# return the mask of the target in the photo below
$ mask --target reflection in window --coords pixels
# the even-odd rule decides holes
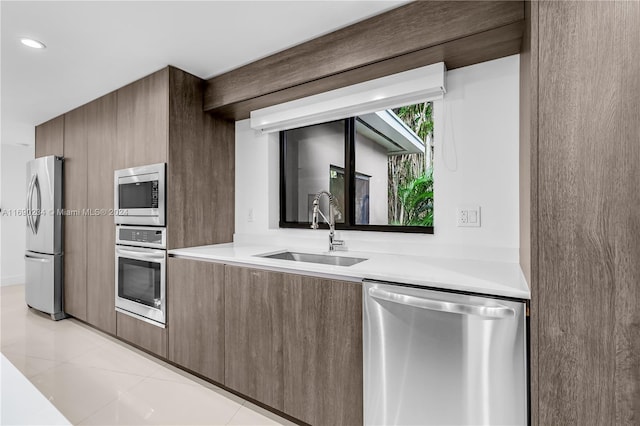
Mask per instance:
[[[410,232],[432,232],[433,222],[433,105],[429,102],[387,110],[383,110],[339,121],[284,131],[281,135],[282,178],[281,183],[281,226],[295,226],[310,222],[311,203],[316,192],[327,189],[337,197],[342,215],[339,228],[412,231]],[[320,206],[323,211],[329,210],[324,197]]]
[[[285,181],[284,185],[286,222],[294,222],[311,223],[311,204],[316,193],[323,190],[329,190],[330,184],[329,167],[330,163],[344,168],[345,148],[345,121],[338,121],[285,131],[286,139],[284,143],[284,171]],[[344,189],[340,194],[334,193],[344,214]],[[320,207],[324,213],[328,211],[327,199],[323,197],[320,201]],[[339,223],[344,222],[344,215],[339,219],[335,219]]]
[[[369,224],[370,211],[369,208],[369,181],[371,176],[356,172],[355,197],[355,212],[356,224]],[[329,191],[333,194],[340,200],[344,200],[345,176],[344,168],[330,165],[330,187]],[[342,211],[344,211],[344,206],[339,202]]]

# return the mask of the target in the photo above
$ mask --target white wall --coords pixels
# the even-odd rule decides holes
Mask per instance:
[[[434,235],[349,231],[338,232],[338,238],[344,238],[350,250],[382,251],[443,257],[457,257],[518,262],[518,154],[519,56],[508,57],[450,71],[447,76],[447,93],[443,101],[436,101],[434,107],[435,124],[434,191]],[[279,163],[277,134],[262,135],[250,128],[248,119],[236,123],[236,200],[235,241],[244,242],[270,243],[282,246],[327,250],[327,232],[299,229],[278,229],[279,201],[278,172]],[[462,228],[456,226],[456,207],[474,205],[481,207],[482,226],[478,228]]]
[[[25,208],[26,198],[26,163],[34,157],[34,146],[27,147],[16,145],[2,144],[0,157],[1,171],[0,196],[0,205],[2,209],[0,224],[0,262],[1,274],[0,285],[8,285],[24,283],[25,266],[24,262],[26,221],[24,216],[8,215],[11,213]]]

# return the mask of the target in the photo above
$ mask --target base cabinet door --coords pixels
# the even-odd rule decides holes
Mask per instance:
[[[170,257],[168,261],[167,299],[168,307],[168,359],[176,363],[219,383],[224,383],[225,308],[224,303],[224,265],[215,263]]]
[[[283,274],[273,272],[225,265],[225,385],[252,398],[279,410],[283,410],[282,318],[283,312]]]
[[[116,319],[117,336],[122,339],[132,344],[159,356],[163,358],[167,358],[167,333],[165,329],[117,311]]]
[[[362,285],[358,283],[331,280],[313,277],[285,274],[283,326],[284,412],[307,423],[315,425],[361,425],[363,421],[362,309]]]

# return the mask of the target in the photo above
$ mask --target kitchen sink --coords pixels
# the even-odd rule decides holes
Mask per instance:
[[[287,260],[291,261],[324,264],[338,266],[351,266],[369,259],[363,258],[347,257],[343,256],[318,254],[285,251],[280,253],[256,255],[260,257],[275,259]]]

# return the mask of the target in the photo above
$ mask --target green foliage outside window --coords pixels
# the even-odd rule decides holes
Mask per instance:
[[[428,102],[396,108],[393,112],[418,135],[425,145],[425,153],[395,155],[389,157],[388,177],[389,181],[389,223],[396,225],[413,226],[433,226],[433,175],[432,171],[433,155],[433,104]]]

